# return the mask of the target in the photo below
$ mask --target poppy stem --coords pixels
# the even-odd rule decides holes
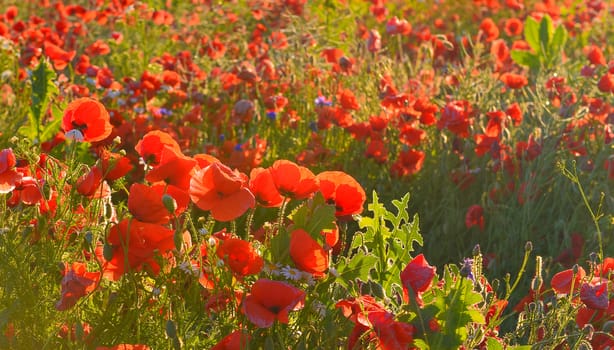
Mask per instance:
[[[278,230],[282,227],[284,216],[286,208],[288,201],[287,197],[284,197],[280,209],[278,219]]]
[[[245,236],[244,239],[248,239],[251,233],[251,228],[253,221],[254,216],[256,208],[255,207],[250,209],[246,222],[245,232]]]

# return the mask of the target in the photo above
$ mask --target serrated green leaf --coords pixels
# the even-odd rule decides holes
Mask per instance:
[[[539,24],[536,20],[529,16],[526,20],[524,24],[524,36],[526,41],[535,53],[540,52],[541,48],[540,44],[539,31]]]
[[[530,52],[521,50],[512,50],[510,53],[512,60],[516,63],[520,65],[529,67],[533,69],[540,67],[540,61],[538,56]]]
[[[350,285],[350,281],[355,281],[356,279],[360,279],[364,281],[368,280],[370,276],[370,272],[374,267],[377,264],[378,258],[370,254],[366,254],[362,251],[360,251],[350,259],[346,258],[340,260],[336,267],[337,273],[337,277],[336,281],[347,289]]]
[[[30,110],[28,114],[29,118],[29,126],[20,129],[23,135],[33,140],[35,139],[39,142],[42,142],[41,138],[42,128],[42,121],[50,103],[51,99],[57,95],[59,91],[54,82],[56,78],[56,74],[51,67],[47,60],[43,59],[39,63],[37,67],[33,70],[29,79],[31,86],[31,99]]]

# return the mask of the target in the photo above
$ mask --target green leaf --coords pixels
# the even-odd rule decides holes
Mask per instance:
[[[548,49],[550,57],[560,57],[560,53],[563,49],[567,40],[567,32],[563,25],[557,27],[555,31],[549,46]]]
[[[539,34],[539,24],[536,20],[531,17],[527,17],[524,26],[524,33],[525,39],[529,45],[533,50],[533,51],[537,53],[541,51],[540,41]]]
[[[539,26],[540,53],[541,51],[544,56],[548,55],[546,51],[549,47],[554,33],[554,29],[552,21],[549,15],[545,15],[542,19]]]
[[[325,229],[329,229],[334,228],[335,214],[335,207],[326,203],[322,195],[319,191],[313,198],[309,200],[303,205],[295,209],[289,216],[293,221],[293,228],[301,228],[311,234],[314,238],[319,236],[320,232]]]
[[[350,259],[346,258],[340,260],[336,267],[337,273],[337,277],[336,281],[347,289],[350,287],[350,282],[360,279],[360,280],[367,281],[370,276],[370,272],[378,262],[378,258],[376,256],[360,251]]]
[[[60,92],[54,82],[56,78],[56,74],[51,67],[47,60],[43,58],[32,73],[29,80],[31,85],[31,101],[29,114],[29,125],[21,130],[24,135],[32,140],[36,140],[42,142],[41,138],[43,117],[47,111],[50,101]]]
[[[540,67],[540,61],[538,56],[534,54],[527,51],[519,50],[512,50],[510,54],[513,61],[518,64],[523,66],[527,66],[533,69]]]
[[[486,342],[486,348],[490,350],[504,350],[504,347],[497,339],[493,338],[488,338]]]

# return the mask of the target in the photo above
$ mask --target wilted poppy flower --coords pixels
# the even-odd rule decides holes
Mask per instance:
[[[303,229],[298,229],[291,232],[289,255],[298,268],[302,270],[310,273],[317,277],[321,277],[328,268],[328,255],[320,244]]]
[[[142,139],[136,144],[135,149],[137,152],[147,163],[151,163],[153,165],[157,165],[160,161],[163,150],[167,147],[175,153],[182,154],[179,144],[166,132],[155,130],[156,131],[151,131],[144,135]]]
[[[276,160],[269,169],[270,172],[276,187],[281,195],[287,197],[295,199],[304,199],[310,197],[319,187],[318,181],[314,174],[308,169],[293,162],[286,160]]]
[[[474,226],[479,226],[480,230],[484,230],[485,224],[483,214],[483,208],[479,205],[472,205],[467,211],[465,218],[465,224],[468,229]]]
[[[147,266],[156,274],[159,272],[160,267],[154,256],[160,254],[164,254],[175,248],[174,237],[174,230],[155,224],[142,222],[135,219],[125,219],[111,228],[107,240],[113,250],[113,255],[110,261],[105,261],[104,268],[104,276],[112,280],[117,280],[126,272],[132,269],[138,271]]]
[[[16,163],[16,158],[11,148],[0,150],[0,193],[8,193],[14,190],[18,181],[21,179],[21,175],[15,169]]]
[[[280,207],[283,201],[283,198],[275,186],[271,173],[266,169],[258,167],[260,168],[254,168],[250,173],[249,187],[252,193],[254,194],[257,204],[263,207]]]
[[[325,199],[330,204],[334,204],[336,209],[335,216],[340,217],[356,214],[360,214],[363,210],[363,206],[366,199],[366,195],[361,185],[351,176],[341,171],[324,171],[316,176],[319,182],[321,192]]]
[[[568,269],[560,272],[554,275],[551,280],[551,285],[554,291],[558,294],[568,294],[573,291],[571,289],[573,284],[574,291],[579,289],[582,280],[586,275],[585,271],[582,267],[578,267],[577,272],[575,275],[573,269]]]
[[[62,121],[62,128],[65,133],[75,130],[81,133],[84,141],[91,142],[101,141],[107,138],[112,132],[112,126],[110,122],[110,117],[104,106],[99,102],[91,98],[79,98],[68,105],[65,110]]]
[[[303,308],[305,300],[305,292],[289,284],[284,282],[265,279],[260,279],[253,284],[250,294],[246,296],[242,304],[241,310],[252,323],[260,328],[268,328],[277,320],[282,323],[287,324],[289,321],[288,316],[289,312],[299,310]]]
[[[608,308],[609,303],[608,296],[608,280],[600,280],[600,278],[596,278],[598,282],[594,283],[582,283],[580,290],[580,298],[583,303],[588,307],[592,309],[604,310]]]
[[[255,204],[255,198],[246,185],[246,176],[237,171],[233,171],[226,166],[218,162],[214,162],[205,168],[198,171],[194,174],[190,182],[189,194],[191,199],[200,209],[211,211],[213,218],[219,221],[230,221],[235,219],[244,214],[247,209],[252,208]]]
[[[93,291],[96,287],[100,278],[100,272],[88,272],[84,263],[75,262],[70,265],[64,264],[63,278],[61,284],[61,299],[56,302],[55,306],[58,311],[64,311],[73,307],[78,301],[82,297]]]
[[[412,294],[419,306],[422,304],[421,294],[430,288],[436,272],[436,268],[427,264],[428,263],[422,253],[411,260],[401,273],[400,275],[403,286],[405,300],[407,303],[409,296],[409,291],[411,288]]]
[[[221,241],[217,249],[217,256],[225,262],[236,275],[240,276],[244,276],[252,274],[256,274],[260,272],[264,264],[263,258],[259,256],[257,252],[249,242],[236,238],[228,238],[228,239]]]

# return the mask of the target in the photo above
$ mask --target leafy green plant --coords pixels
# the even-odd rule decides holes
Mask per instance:
[[[529,16],[524,23],[524,36],[532,51],[512,50],[510,54],[515,63],[520,65],[527,66],[533,70],[538,70],[541,68],[549,69],[554,67],[558,63],[561,58],[561,54],[565,47],[568,36],[567,30],[561,24],[555,29],[550,15],[544,15],[540,22]]]

